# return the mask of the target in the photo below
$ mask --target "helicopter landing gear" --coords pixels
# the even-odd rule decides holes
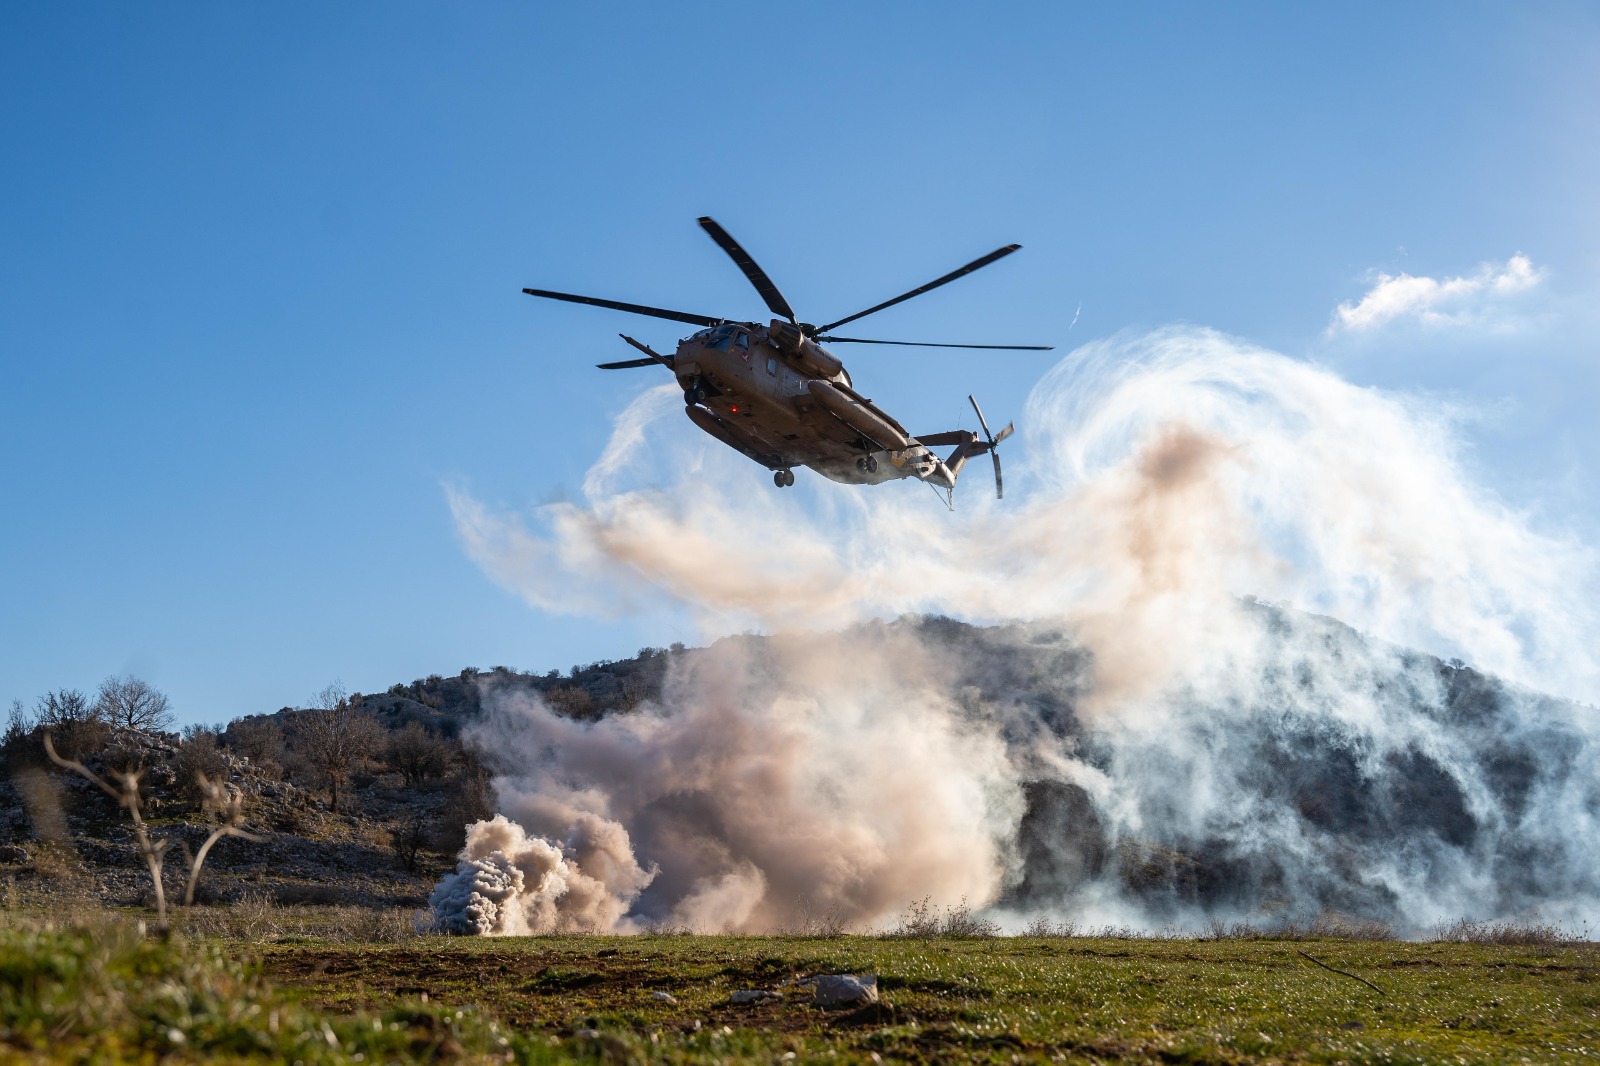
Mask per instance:
[[[782,469],[774,472],[774,482],[777,487],[782,488],[792,486],[795,480],[792,470],[786,469]]]
[[[689,406],[694,406],[704,402],[709,395],[703,382],[697,377],[684,391],[685,404]]]
[[[868,456],[858,459],[856,464],[859,471],[870,474],[876,472],[878,465],[875,456],[869,455]]]

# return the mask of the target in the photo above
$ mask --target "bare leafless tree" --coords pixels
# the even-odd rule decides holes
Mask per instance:
[[[324,705],[322,709],[304,712],[295,723],[297,735],[295,747],[298,755],[327,780],[330,792],[330,807],[337,812],[341,788],[348,782],[350,773],[379,751],[385,739],[384,730],[370,714],[352,706],[344,697],[342,687],[334,684],[317,695],[316,700]]]
[[[38,700],[34,716],[37,724],[53,731],[61,749],[67,756],[76,757],[101,750],[111,738],[112,729],[97,705],[91,702],[81,691],[74,689],[59,689],[47,693]]]
[[[0,740],[0,745],[8,748],[23,742],[38,723],[36,718],[28,713],[20,699],[13,699],[11,702],[4,736]]]
[[[141,679],[130,674],[122,677],[109,677],[101,684],[94,706],[101,715],[114,726],[149,731],[168,730],[172,724],[168,697]]]
[[[59,689],[47,693],[38,700],[34,716],[40,724],[49,727],[61,727],[94,720],[101,717],[98,707],[90,702],[81,691],[73,689]]]
[[[167,908],[162,872],[170,839],[152,839],[143,818],[139,784],[144,772],[142,768],[108,771],[114,786],[77,760],[63,758],[56,750],[48,729],[43,736],[43,744],[49,758],[57,765],[80,775],[104,791],[128,812],[133,823],[136,842],[151,874],[159,928],[165,929]],[[235,836],[254,841],[261,839],[243,829],[243,798],[239,792],[226,786],[218,778],[203,781],[208,798],[209,809],[218,816],[219,822],[190,861],[184,901],[186,907],[192,904],[194,892],[204,861],[212,846],[224,836]]]

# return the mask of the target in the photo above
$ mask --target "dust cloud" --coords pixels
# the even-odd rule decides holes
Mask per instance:
[[[1016,490],[998,505],[974,466],[951,514],[912,483],[853,490],[810,479],[776,500],[761,471],[683,425],[672,386],[646,392],[625,411],[579,502],[554,503],[526,516],[499,513],[458,491],[449,495],[462,544],[482,569],[541,609],[607,614],[648,607],[691,611],[707,636],[760,630],[673,658],[659,702],[587,723],[560,717],[526,692],[487,690],[478,739],[499,758],[499,819],[471,827],[461,864],[434,895],[440,919],[468,932],[628,929],[664,924],[730,932],[801,929],[821,915],[862,928],[883,924],[920,897],[971,904],[1015,924],[1033,916],[1146,925],[1337,910],[1416,928],[1444,917],[1537,913],[1560,921],[1600,917],[1600,862],[1590,849],[1600,798],[1594,701],[1600,684],[1593,644],[1594,554],[1577,539],[1548,532],[1477,484],[1464,462],[1455,413],[1435,401],[1359,388],[1322,369],[1206,330],[1178,329],[1097,341],[1070,354],[1034,389],[1007,460]]]

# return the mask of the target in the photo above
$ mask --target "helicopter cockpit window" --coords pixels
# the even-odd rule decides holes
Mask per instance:
[[[749,335],[741,331],[735,335],[735,344],[741,349],[747,352],[749,348]]]
[[[719,351],[729,351],[733,341],[733,330],[728,327],[718,327],[710,331],[710,335],[705,338],[704,342],[707,346]]]

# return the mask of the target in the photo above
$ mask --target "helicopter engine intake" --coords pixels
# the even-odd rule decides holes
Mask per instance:
[[[832,379],[843,371],[842,362],[806,336],[797,325],[773,319],[769,328],[769,336],[774,345],[794,360],[799,369],[809,374]]]

